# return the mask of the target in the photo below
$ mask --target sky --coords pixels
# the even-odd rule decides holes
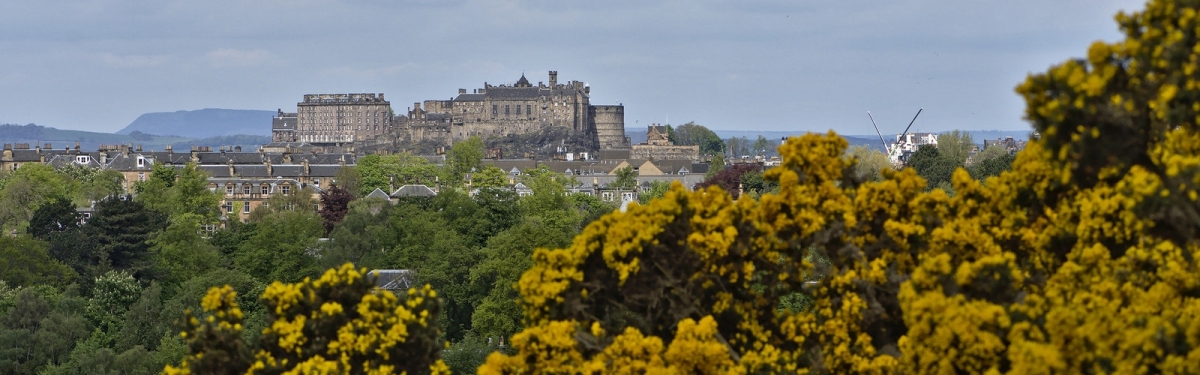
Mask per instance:
[[[1027,130],[1023,100],[1012,91],[1028,75],[1075,57],[1082,57],[1093,40],[1116,41],[1122,37],[1112,16],[1144,8],[1144,2],[1125,0],[963,0],[719,1],[697,0],[526,1],[422,0],[190,0],[0,0],[0,122],[103,132],[116,132],[144,113],[213,108],[293,111],[305,93],[384,93],[398,114],[418,101],[452,98],[459,90],[514,83],[523,74],[532,82],[548,82],[547,71],[558,70],[558,82],[581,81],[590,85],[592,104],[624,104],[626,128],[643,130],[651,123],[681,124],[690,121],[718,130],[812,131],[859,135],[874,134],[867,110],[885,133],[899,133],[923,107],[913,131],[984,130]]]

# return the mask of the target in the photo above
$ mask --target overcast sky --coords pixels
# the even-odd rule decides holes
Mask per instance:
[[[1012,89],[1028,75],[1070,58],[1084,56],[1091,41],[1119,39],[1114,13],[1141,9],[1144,2],[1127,0],[749,1],[550,1],[394,0],[325,1],[319,0],[46,0],[32,1],[0,0],[0,122],[108,132],[119,130],[143,113],[215,108],[293,111],[305,93],[384,92],[398,113],[425,99],[449,99],[462,87],[469,90],[489,84],[512,84],[524,73],[531,82],[548,81],[547,70],[558,70],[560,82],[575,80],[590,83],[593,104],[625,104],[627,128],[644,128],[647,124],[695,122],[718,130],[824,131],[832,128],[844,134],[875,134],[865,111],[871,111],[885,133],[899,133],[920,107],[924,109],[913,130],[1025,130],[1030,126],[1022,119],[1023,103]]]

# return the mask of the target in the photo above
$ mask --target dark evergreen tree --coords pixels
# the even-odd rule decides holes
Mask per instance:
[[[153,233],[163,228],[166,222],[164,215],[155,211],[148,209],[142,204],[124,196],[105,199],[97,203],[95,213],[85,226],[86,231],[93,237],[99,250],[108,259],[108,265],[117,270],[126,270],[138,280],[145,282],[163,278],[162,272],[156,267],[155,256],[150,250],[151,245],[147,242]]]
[[[58,197],[42,205],[35,210],[31,218],[27,232],[34,237],[42,240],[46,240],[50,233],[64,231],[73,228],[79,228],[81,216],[70,199],[63,197]]]

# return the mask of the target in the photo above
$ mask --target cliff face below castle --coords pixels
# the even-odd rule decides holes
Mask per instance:
[[[214,109],[210,108],[202,110],[147,113],[140,116],[129,125],[115,133],[118,134],[130,134],[136,131],[147,134],[164,135],[171,135],[189,138],[206,138],[222,136],[245,135],[270,136],[271,129],[263,124],[269,124],[276,111],[251,110]]]

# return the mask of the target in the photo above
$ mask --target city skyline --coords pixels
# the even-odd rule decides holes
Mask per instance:
[[[729,4],[714,2],[619,2],[598,3],[435,1],[167,2],[49,1],[11,4],[0,18],[0,85],[11,93],[0,105],[0,122],[108,132],[119,130],[144,113],[211,108],[272,110],[293,108],[305,93],[385,92],[397,113],[419,100],[448,99],[464,89],[515,82],[523,73],[531,82],[546,81],[546,71],[557,70],[563,80],[582,80],[592,85],[592,104],[624,104],[626,128],[638,128],[654,123],[693,121],[718,130],[806,131],[836,130],[843,134],[874,134],[865,111],[871,111],[884,133],[899,133],[919,108],[925,108],[912,130],[1025,130],[1022,101],[1012,90],[1025,76],[1084,53],[1092,41],[1120,38],[1113,16],[1118,10],[1137,11],[1144,3],[1129,1],[1008,2],[1004,6],[946,1],[899,4],[877,1],[815,4],[763,1]]]

